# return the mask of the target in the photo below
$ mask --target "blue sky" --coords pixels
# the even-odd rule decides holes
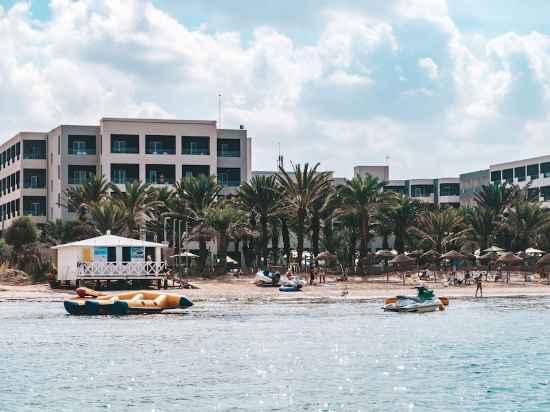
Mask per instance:
[[[392,178],[421,178],[444,177],[488,167],[492,163],[550,153],[547,136],[550,129],[550,30],[544,18],[550,14],[549,1],[533,0],[527,3],[517,0],[454,1],[434,0],[346,0],[336,1],[314,0],[266,2],[251,1],[91,0],[14,1],[0,0],[0,96],[0,138],[5,139],[22,130],[48,130],[60,123],[96,123],[102,116],[146,116],[217,119],[216,94],[223,93],[223,127],[237,127],[244,123],[253,139],[253,168],[274,169],[279,142],[286,159],[296,162],[320,161],[323,168],[350,177],[353,165],[382,163],[389,155]]]

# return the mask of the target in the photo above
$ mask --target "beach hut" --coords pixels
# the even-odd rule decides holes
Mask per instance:
[[[82,280],[108,281],[117,280],[146,280],[157,281],[159,288],[163,279],[166,266],[161,257],[161,250],[165,245],[158,243],[112,235],[108,231],[105,235],[52,247],[56,252],[57,280],[62,283],[78,286]]]

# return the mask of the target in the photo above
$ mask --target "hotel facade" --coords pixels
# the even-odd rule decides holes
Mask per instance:
[[[111,182],[122,188],[125,183],[139,180],[155,185],[173,185],[184,176],[215,175],[223,188],[222,194],[231,195],[241,183],[247,181],[251,174],[251,140],[243,126],[238,129],[218,129],[215,121],[146,119],[112,118],[102,118],[97,126],[61,125],[48,132],[21,132],[0,145],[0,213],[1,229],[8,227],[15,217],[28,214],[37,224],[58,219],[71,219],[75,216],[61,205],[65,202],[64,193],[69,186],[82,184],[95,175],[103,175]]]

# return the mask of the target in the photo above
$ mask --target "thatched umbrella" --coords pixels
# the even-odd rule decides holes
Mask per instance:
[[[383,258],[384,262],[384,269],[386,272],[387,278],[387,282],[389,282],[389,275],[387,265],[388,267],[388,260],[394,258],[396,255],[393,251],[389,250],[381,249],[383,250],[378,250],[375,254],[376,257]]]
[[[541,257],[536,263],[539,267],[540,266],[550,265],[550,253],[547,253]]]
[[[454,250],[452,250],[442,255],[441,256],[440,258],[443,259],[464,259],[465,257],[463,254]]]
[[[421,257],[424,258],[432,260],[435,260],[440,258],[440,253],[432,249],[422,254]]]
[[[335,255],[328,251],[323,251],[317,255],[317,259],[326,260],[331,260],[336,259],[336,255]]]
[[[509,282],[510,278],[510,266],[517,264],[523,261],[524,260],[520,257],[516,256],[513,252],[507,252],[503,254],[496,260],[497,263],[501,263],[505,265],[506,266],[508,270],[507,277],[507,283]]]
[[[421,256],[422,256],[423,252],[422,250],[415,250],[406,254],[408,255],[406,256],[413,257],[417,258]]]
[[[398,267],[400,266],[404,266],[408,264],[414,263],[414,259],[411,258],[404,254],[400,254],[393,258],[390,262],[392,264]],[[405,276],[404,271],[402,275],[403,277],[403,286],[405,283]]]
[[[489,253],[485,253],[485,254],[478,257],[479,260],[486,260],[486,261],[495,259],[497,256],[496,252],[487,252]]]

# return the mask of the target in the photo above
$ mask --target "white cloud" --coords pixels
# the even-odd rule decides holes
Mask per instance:
[[[418,60],[418,65],[420,69],[424,71],[427,76],[432,80],[436,81],[439,77],[438,69],[438,65],[430,58],[422,58]]]
[[[327,80],[331,83],[338,86],[367,86],[373,83],[373,80],[367,76],[358,74],[351,74],[346,72],[342,70],[336,70],[328,76]]]

